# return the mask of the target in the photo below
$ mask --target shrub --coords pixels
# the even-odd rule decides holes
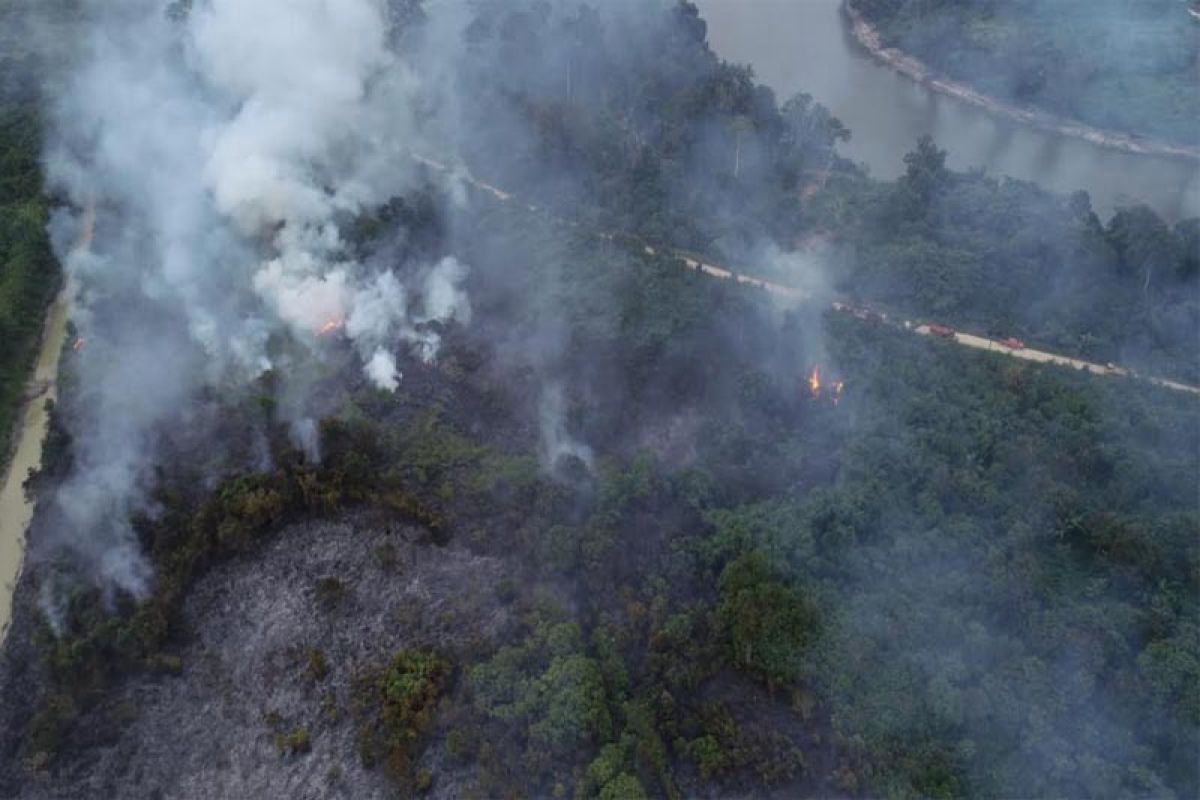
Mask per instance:
[[[427,792],[432,786],[433,777],[431,771],[424,769],[417,771],[414,781],[414,787],[418,792],[423,793]]]
[[[345,597],[346,591],[345,583],[334,577],[324,577],[317,581],[315,594],[318,605],[325,611],[331,611],[339,605]]]
[[[604,786],[599,793],[598,800],[645,800],[647,796],[643,787],[636,777],[628,773],[622,773]]]
[[[449,732],[446,738],[446,747],[451,757],[459,761],[465,762],[473,755],[477,745],[473,733],[462,729],[456,729]]]
[[[329,668],[327,659],[323,650],[314,648],[307,651],[307,659],[306,672],[309,677],[316,681],[322,681],[327,677]]]
[[[410,780],[414,763],[450,674],[449,664],[434,653],[416,650],[405,650],[398,653],[386,669],[359,682],[357,689],[359,713],[363,720],[359,735],[360,755],[365,766],[370,767],[382,761],[389,776],[401,782]]]
[[[148,660],[147,666],[152,670],[161,673],[176,676],[182,674],[182,662],[180,656],[169,654],[159,653]]]
[[[387,571],[394,570],[398,563],[398,554],[394,544],[390,542],[385,542],[376,548],[375,553],[376,558],[381,568]]]
[[[277,734],[275,738],[275,745],[281,755],[289,755],[306,754],[311,751],[311,738],[307,728],[301,727],[286,735]]]

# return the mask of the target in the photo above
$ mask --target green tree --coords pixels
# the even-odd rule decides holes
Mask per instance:
[[[949,182],[950,173],[945,165],[947,153],[937,147],[930,135],[923,135],[918,141],[916,149],[904,156],[906,171],[898,183],[899,194],[903,202],[902,215],[910,220],[920,218],[927,214],[934,199]]]
[[[1137,281],[1144,299],[1148,300],[1154,275],[1167,275],[1173,278],[1183,272],[1181,268],[1183,263],[1180,241],[1162,219],[1144,204],[1129,208],[1120,208],[1110,221],[1106,230],[1107,238],[1117,251],[1123,271]]]
[[[720,600],[718,614],[727,636],[733,662],[742,668],[761,674],[771,683],[792,681],[799,677],[802,654],[815,638],[819,628],[818,613],[813,603],[796,590],[774,577],[768,561],[760,552],[750,552],[739,557],[724,569],[719,580]]]
[[[647,796],[641,784],[634,775],[627,773],[622,773],[602,787],[598,795],[598,800],[645,800]]]

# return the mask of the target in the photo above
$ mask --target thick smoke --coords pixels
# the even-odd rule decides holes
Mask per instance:
[[[367,379],[383,390],[394,390],[402,378],[396,358],[403,344],[427,361],[437,355],[439,321],[469,321],[470,303],[461,287],[468,268],[452,258],[427,266],[366,267],[353,258],[341,232],[345,220],[413,186],[418,81],[390,46],[387,9],[381,0],[210,0],[187,7],[158,0],[122,0],[90,4],[81,56],[54,109],[46,162],[51,186],[81,208],[96,206],[100,225],[91,252],[67,253],[74,238],[69,220],[56,222],[58,245],[75,292],[73,318],[88,346],[78,363],[78,405],[68,422],[75,440],[73,471],[54,498],[63,540],[103,581],[140,595],[150,579],[135,543],[128,517],[145,506],[154,459],[156,430],[182,417],[190,400],[204,387],[231,390],[275,368],[287,398],[303,397],[306,369],[292,369],[300,352],[315,359],[328,349],[326,338],[345,336],[360,356]],[[293,424],[293,438],[312,457],[319,452],[315,426],[301,399],[279,404]]]
[[[46,161],[51,185],[81,209],[95,204],[99,223],[92,252],[70,254],[71,220],[60,220],[59,246],[77,295],[73,315],[88,346],[78,363],[79,389],[67,421],[75,440],[73,469],[55,499],[63,541],[104,583],[142,594],[151,576],[139,557],[129,517],[147,507],[161,431],[183,417],[201,391],[235,392],[271,372],[276,414],[290,425],[291,442],[312,460],[321,456],[313,387],[323,372],[316,366],[345,339],[371,385],[390,392],[401,386],[403,358],[436,359],[446,322],[470,323],[473,305],[464,288],[469,267],[451,255],[432,263],[396,263],[385,254],[362,255],[344,233],[356,216],[421,185],[431,168],[450,180],[450,198],[460,207],[473,195],[461,164],[506,190],[484,199],[561,200],[553,211],[601,235],[620,231],[623,219],[588,220],[593,179],[561,158],[549,164],[538,156],[543,132],[508,99],[517,90],[538,102],[587,104],[634,67],[602,56],[627,49],[634,65],[649,60],[658,38],[677,24],[669,5],[618,3],[598,7],[602,21],[569,0],[543,7],[552,28],[570,32],[528,50],[527,32],[505,20],[504,4],[431,3],[421,29],[397,27],[399,5],[381,0],[209,0],[187,4],[150,0],[120,0],[92,6],[73,73],[58,95]],[[537,377],[533,414],[548,470],[568,455],[591,467],[591,449],[565,423],[566,400],[586,390],[578,381],[563,382],[560,314],[541,285],[524,302],[545,312],[532,330],[497,343],[503,357],[527,364]],[[739,138],[724,143],[722,167],[701,158],[673,180],[671,195],[717,197],[714,173],[733,169],[742,183],[759,181],[763,154]],[[785,258],[742,236],[730,250],[773,264],[810,290],[824,286],[819,267],[784,265]],[[630,110],[628,141],[637,148],[656,130],[655,114]],[[598,36],[588,57],[579,56],[578,40]],[[486,281],[517,284],[521,278],[492,275]],[[480,24],[500,32],[479,37]]]

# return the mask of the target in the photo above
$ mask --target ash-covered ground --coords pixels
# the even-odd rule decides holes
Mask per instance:
[[[330,521],[305,522],[287,527],[258,554],[218,566],[197,583],[186,604],[177,673],[169,660],[160,674],[133,676],[79,722],[76,754],[46,772],[5,760],[0,796],[26,798],[111,798],[392,797],[397,791],[381,769],[365,769],[359,755],[353,696],[355,681],[384,666],[396,651],[410,647],[433,651],[455,664],[469,651],[494,647],[512,623],[508,605],[501,599],[504,561],[431,545],[420,529],[393,524],[376,514],[358,513]],[[436,776],[429,793],[436,797],[459,797],[463,777],[446,761],[443,733],[434,730],[417,766]],[[308,752],[297,752],[287,738],[306,731]],[[16,631],[5,660],[20,654],[22,631]],[[5,719],[23,699],[5,694]],[[458,676],[451,676],[450,693],[457,692]],[[14,662],[4,666],[7,687]]]

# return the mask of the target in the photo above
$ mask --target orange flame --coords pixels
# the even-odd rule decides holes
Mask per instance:
[[[71,346],[73,351],[78,353],[78,352],[82,351],[87,341],[84,337],[77,337],[74,341]]]
[[[843,392],[845,384],[843,380],[823,381],[818,364],[812,368],[806,379],[810,395],[815,400],[826,399],[836,406],[839,402]]]
[[[320,326],[316,331],[316,336],[325,336],[330,334],[343,328],[345,323],[344,319],[338,318],[329,321]]]

